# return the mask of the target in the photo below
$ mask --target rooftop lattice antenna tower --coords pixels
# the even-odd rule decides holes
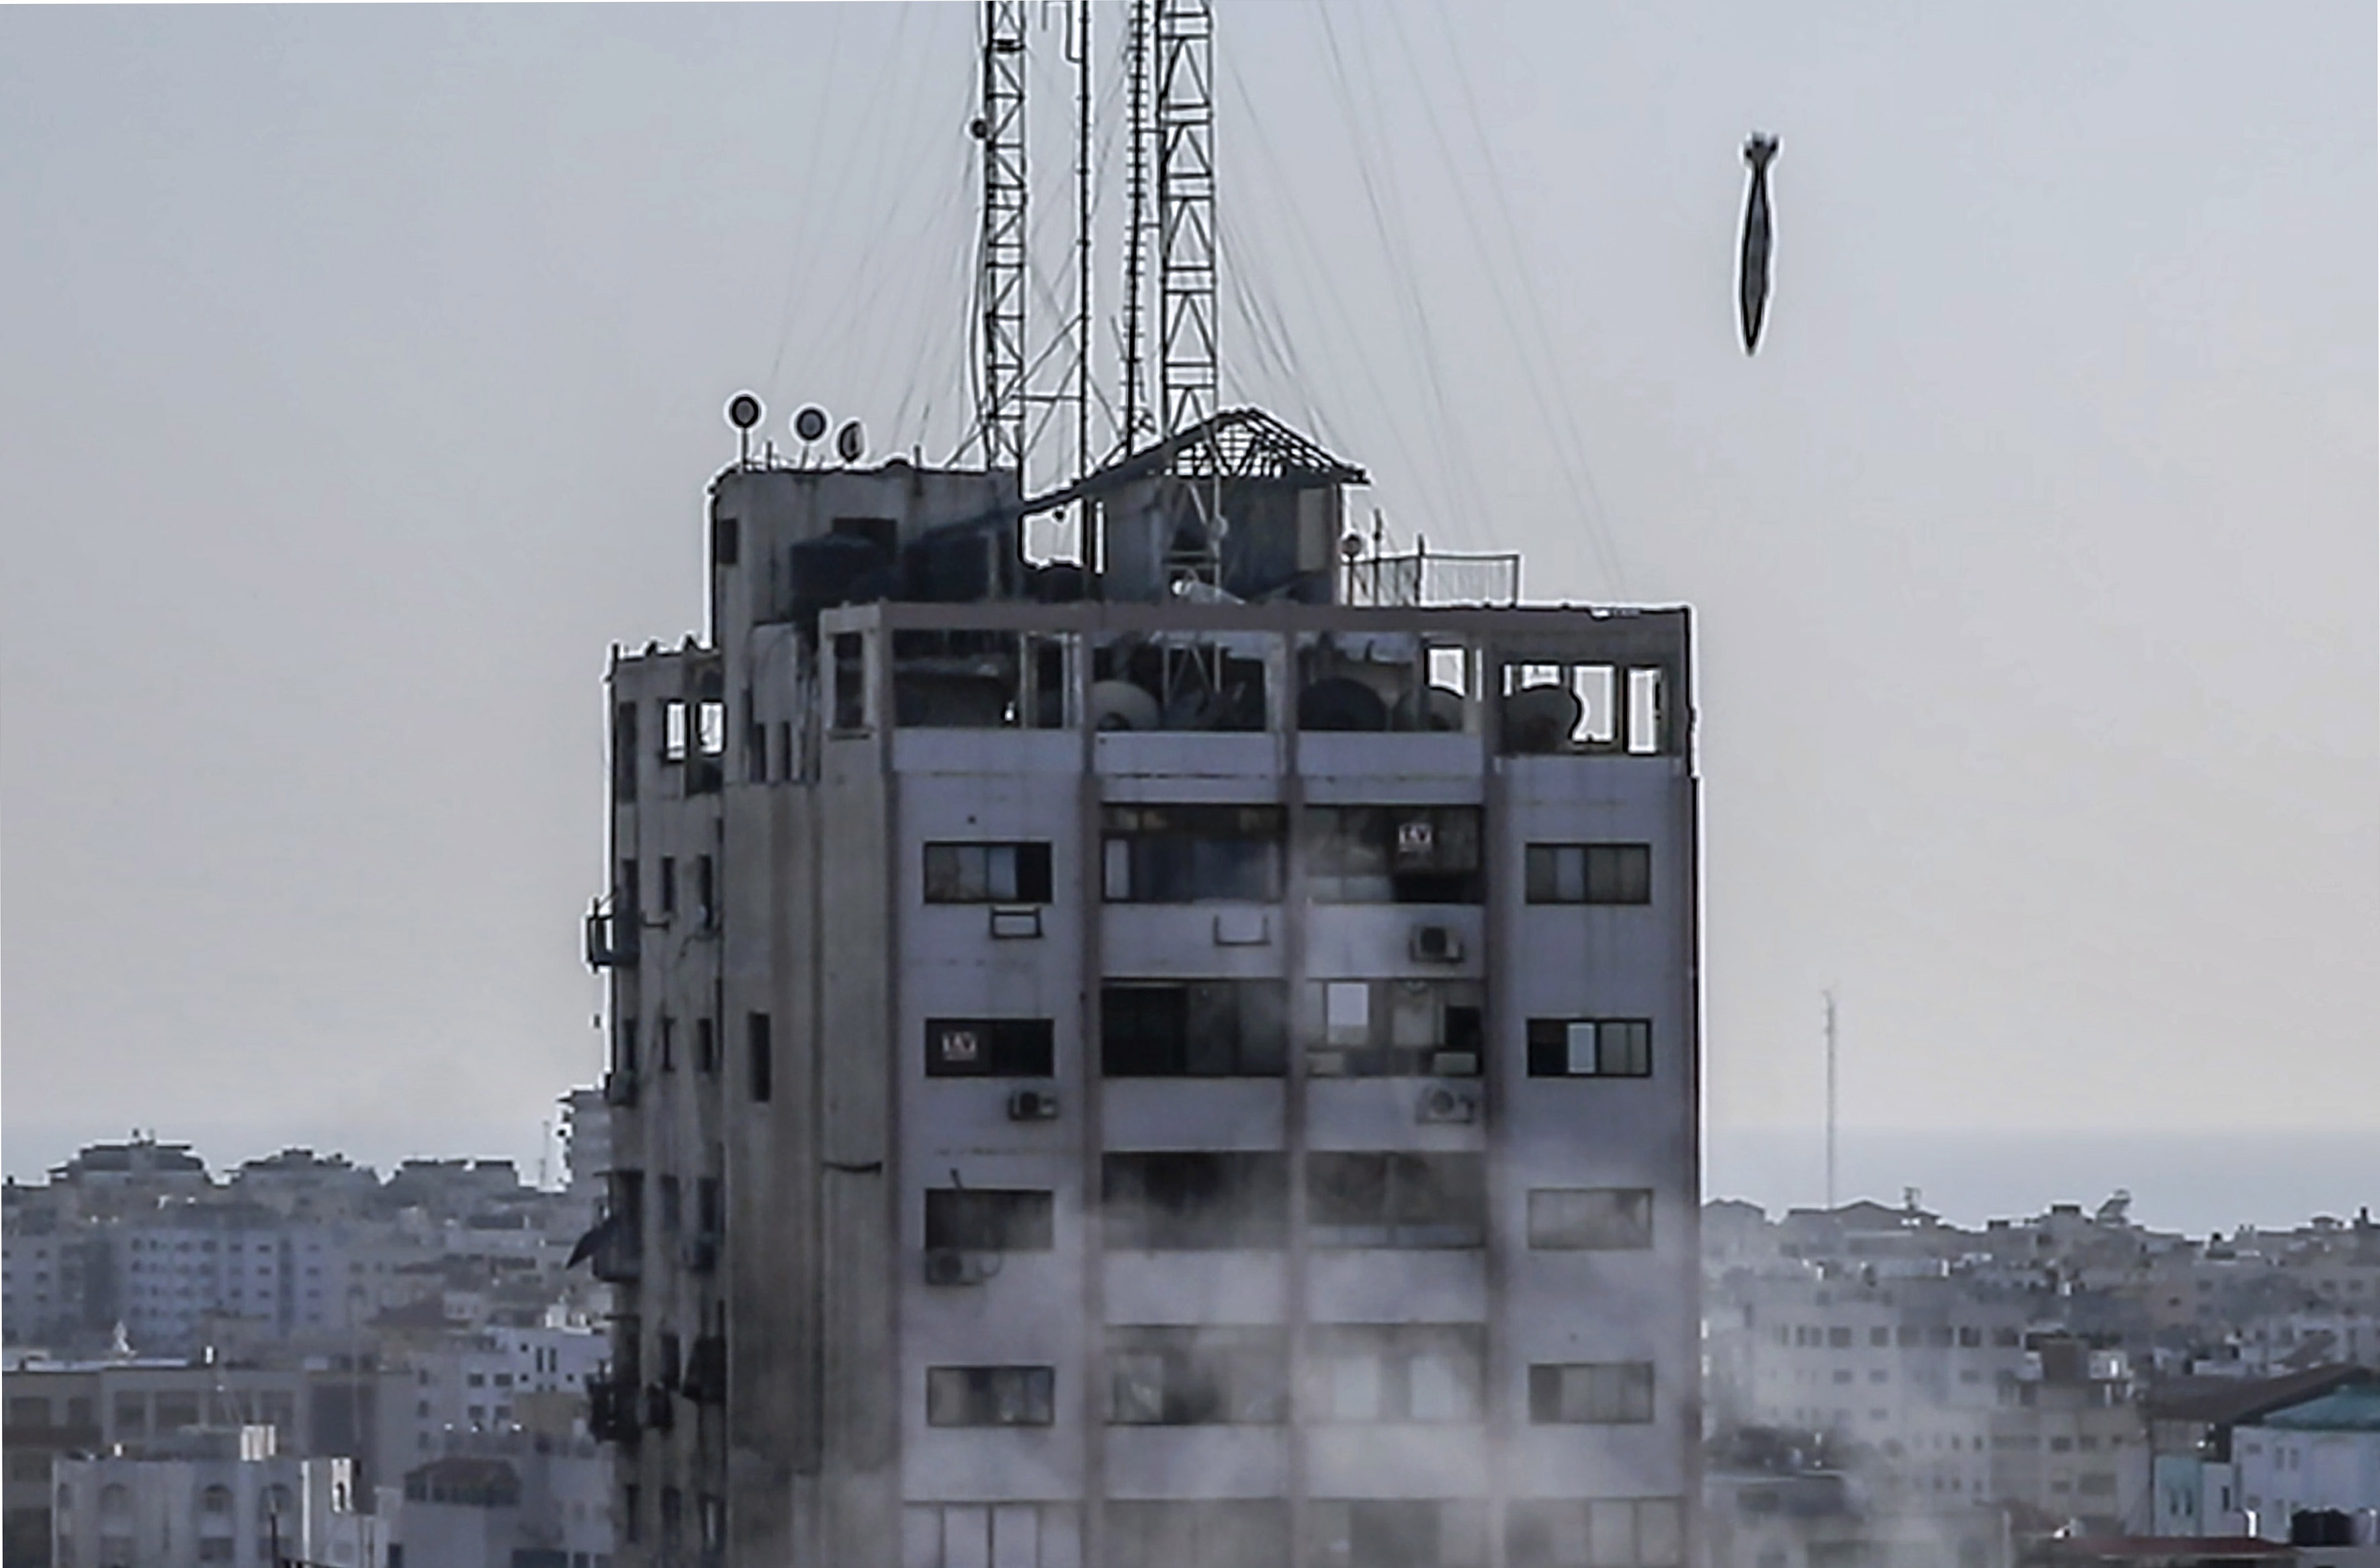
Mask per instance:
[[[1170,437],[1210,419],[1217,411],[1219,375],[1216,328],[1217,273],[1212,72],[1213,21],[1210,0],[1157,0],[1155,46],[1160,412],[1162,434]]]
[[[1026,340],[1027,285],[1026,160],[1025,127],[1026,6],[1023,0],[987,0],[983,6],[981,49],[981,110],[974,128],[981,144],[983,182],[978,287],[982,371],[978,408],[987,468],[1023,471],[1026,443]]]

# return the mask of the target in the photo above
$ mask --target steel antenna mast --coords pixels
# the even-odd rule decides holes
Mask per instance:
[[[985,0],[981,59],[981,112],[973,128],[982,146],[983,182],[978,284],[982,374],[979,413],[987,468],[1024,471],[1026,438],[1026,322],[1027,291],[1026,153],[1025,129],[1026,19],[1024,0]]]
[[[1162,433],[1169,437],[1208,419],[1217,411],[1219,371],[1216,330],[1216,254],[1212,70],[1213,19],[1210,0],[1158,0],[1156,91],[1158,154],[1160,373]]]
[[[1145,338],[1145,263],[1149,184],[1148,153],[1150,137],[1148,95],[1151,49],[1150,0],[1131,0],[1127,45],[1127,201],[1123,315],[1122,332],[1122,389],[1123,427],[1119,434],[1119,451],[1132,451],[1142,434],[1145,414],[1141,403]]]
[[[1075,463],[1073,480],[1078,482],[1088,474],[1093,461],[1091,444],[1091,362],[1093,347],[1093,124],[1090,0],[1076,0],[1073,30],[1077,96],[1075,191],[1077,293],[1075,329],[1076,357],[1073,390],[1076,419]]]

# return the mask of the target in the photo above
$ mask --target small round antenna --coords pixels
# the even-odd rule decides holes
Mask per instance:
[[[792,428],[795,434],[806,444],[815,443],[826,433],[830,421],[825,410],[816,406],[804,406],[792,418]]]
[[[761,399],[748,392],[741,392],[731,398],[726,407],[727,419],[738,432],[740,466],[749,466],[751,432],[763,419],[765,411]]]
[[[846,465],[854,465],[860,461],[866,451],[864,428],[858,419],[850,419],[841,426],[835,436],[835,446],[838,455]]]

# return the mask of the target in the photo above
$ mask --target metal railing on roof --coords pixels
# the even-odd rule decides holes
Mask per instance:
[[[1520,598],[1521,557],[1518,553],[1431,553],[1418,538],[1412,553],[1363,555],[1344,563],[1346,603],[1379,607],[1513,606]]]

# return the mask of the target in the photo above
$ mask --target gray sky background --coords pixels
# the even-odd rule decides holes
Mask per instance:
[[[1841,991],[1847,1124],[1921,1131],[2362,1128],[2380,1124],[2380,650],[2375,650],[2375,44],[2369,5],[1503,5],[1219,6],[1227,380],[1366,465],[1396,535],[1526,551],[1532,597],[1692,602],[1700,613],[1712,1136],[1816,1124],[1820,989]],[[698,625],[701,484],[734,450],[718,410],[738,386],[864,419],[880,448],[948,456],[963,421],[974,201],[972,6],[0,9],[0,897],[6,1170],[30,1175],[84,1138],[152,1125],[227,1161],[301,1140],[388,1163],[404,1152],[529,1151],[554,1096],[600,1063],[576,919],[601,878],[601,673],[607,641],[674,637]],[[1747,130],[1779,132],[1777,296],[1757,359],[1734,343],[1731,278]],[[1042,239],[1063,241],[1063,146],[1048,144]],[[1064,96],[1037,100],[1038,140],[1063,137]]]

